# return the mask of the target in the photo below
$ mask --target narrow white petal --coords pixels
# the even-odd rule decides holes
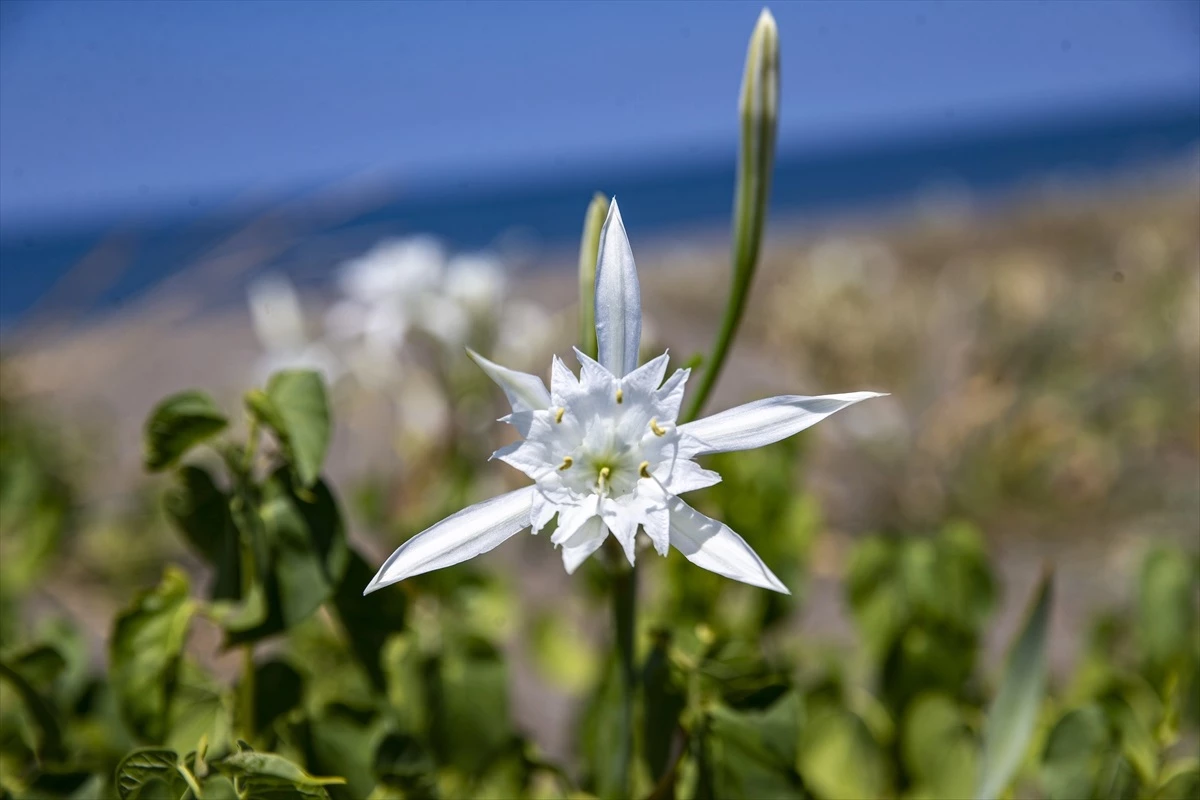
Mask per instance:
[[[802,396],[781,396],[752,402],[679,427],[679,432],[699,441],[694,451],[689,452],[688,456],[757,448],[777,442],[811,426],[838,411],[859,401],[886,395],[873,392],[856,392],[812,397]]]
[[[602,521],[599,517],[593,516],[561,550],[565,568],[568,574],[572,574],[589,557],[602,546],[607,536],[607,530]]]
[[[557,507],[540,491],[534,491],[531,503],[531,531],[535,536],[545,527],[557,512]]]
[[[690,374],[690,369],[679,369],[656,391],[654,400],[655,410],[660,416],[660,422],[674,421],[678,416],[682,402],[686,383]]]
[[[615,197],[610,204],[608,216],[600,234],[595,283],[595,314],[599,361],[618,378],[623,377],[637,367],[642,322],[640,292],[635,263]]]
[[[669,548],[669,538],[670,518],[669,507],[665,504],[653,506],[647,509],[642,521],[642,528],[652,543],[657,553],[662,556],[666,556]]]
[[[791,593],[740,536],[727,526],[700,513],[678,498],[672,498],[670,506],[670,543],[695,565],[726,577],[752,585],[786,594]]]
[[[635,565],[636,545],[636,536],[639,524],[638,518],[618,502],[607,500],[600,504],[600,514],[606,526],[621,545],[627,559],[631,565]]]
[[[530,486],[514,491],[464,509],[411,538],[397,549],[386,561],[365,589],[366,594],[413,576],[457,564],[491,550],[530,524],[531,503],[535,487]]]
[[[718,472],[701,468],[696,462],[681,457],[673,460],[663,462],[655,473],[655,477],[659,479],[666,490],[673,495],[681,494],[709,487],[721,482],[722,478]]]
[[[514,412],[541,410],[550,407],[551,398],[541,378],[506,368],[490,361],[467,347],[468,354],[484,371],[491,379],[501,387],[510,403]]]
[[[639,367],[624,377],[621,384],[627,391],[641,393],[648,395],[658,389],[662,383],[667,369],[669,358],[669,353],[664,353]]]
[[[551,384],[551,392],[552,404],[560,406],[565,404],[566,398],[579,391],[579,382],[577,378],[560,358],[556,354],[552,361]]]
[[[558,523],[557,529],[551,539],[552,543],[557,545],[566,543],[573,536],[591,519],[597,515],[599,497],[595,495],[590,495],[581,502],[575,505],[559,508]]]

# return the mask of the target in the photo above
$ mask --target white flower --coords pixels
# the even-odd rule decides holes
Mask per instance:
[[[265,351],[254,367],[257,380],[265,380],[274,372],[284,369],[311,369],[322,373],[327,382],[333,383],[342,373],[340,365],[330,350],[323,343],[311,341],[306,333],[301,305],[294,287],[284,275],[271,274],[254,281],[247,290],[252,323],[256,334]]]
[[[637,367],[641,328],[640,291],[633,257],[615,199],[600,237],[595,296],[599,361],[575,351],[582,368],[578,379],[557,356],[553,359],[550,391],[537,376],[506,369],[472,353],[472,357],[505,392],[513,412],[503,419],[514,426],[523,439],[494,455],[528,475],[535,484],[466,508],[408,540],[389,557],[364,591],[370,592],[415,575],[456,564],[488,551],[527,527],[537,534],[556,514],[559,521],[551,542],[561,547],[567,572],[572,572],[612,534],[633,564],[637,531],[640,527],[661,556],[673,545],[692,563],[732,579],[785,593],[789,592],[747,543],[729,527],[693,509],[677,495],[716,484],[721,476],[700,467],[693,459],[704,454],[755,448],[781,440],[858,401],[881,395],[867,392],[810,397],[784,396],[753,402],[692,423],[676,424],[689,371],[679,370],[666,380],[667,354]]]

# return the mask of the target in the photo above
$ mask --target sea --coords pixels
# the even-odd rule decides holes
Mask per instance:
[[[545,266],[538,253],[568,253],[577,245],[584,209],[595,191],[618,195],[626,219],[639,238],[688,230],[727,230],[735,182],[735,152],[697,151],[652,161],[561,170],[529,179],[501,181],[454,178],[443,183],[379,186],[360,196],[340,194],[326,185],[308,186],[226,210],[175,208],[158,214],[120,215],[24,229],[0,224],[0,333],[47,315],[78,320],[122,310],[184,271],[213,270],[213,303],[241,302],[246,281],[266,271],[283,271],[304,287],[319,289],[330,282],[338,265],[383,238],[421,233],[436,236],[454,250],[496,249],[520,255],[514,261]],[[771,215],[795,218],[876,212],[903,207],[933,192],[947,192],[987,203],[1050,180],[1097,180],[1195,160],[1200,153],[1200,103],[1200,99],[1095,113],[1064,119],[934,133],[780,148],[771,191]]]

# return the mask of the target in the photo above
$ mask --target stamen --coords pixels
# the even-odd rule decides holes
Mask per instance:
[[[624,396],[623,389],[618,388],[616,392],[616,402],[622,405]]]
[[[656,418],[652,418],[649,423],[649,426],[652,432],[657,436],[661,437],[666,435],[667,430],[658,425]]]
[[[557,409],[555,417],[555,422],[561,424],[565,414],[565,407],[561,407]]]
[[[599,473],[599,479],[598,481],[601,493],[605,491],[605,484],[610,474],[610,467],[603,467]]]
[[[642,461],[639,467],[639,473],[642,477],[647,479],[652,477],[649,470],[649,461]]]
[[[570,468],[573,464],[573,458],[570,456],[565,456],[563,460],[562,464],[558,469],[560,471],[564,471]]]

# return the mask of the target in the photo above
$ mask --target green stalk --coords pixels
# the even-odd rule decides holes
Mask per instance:
[[[716,340],[702,374],[699,386],[682,421],[690,421],[698,417],[715,385],[740,324],[757,263],[767,210],[776,139],[779,89],[779,43],[777,26],[770,12],[764,8],[749,43],[739,106],[741,133],[739,161],[733,220],[732,285]]]
[[[625,564],[623,555],[618,548],[613,548],[613,617],[622,691],[619,727],[621,732],[619,750],[616,754],[618,798],[630,797],[630,779],[633,750],[634,720],[634,702],[637,684],[636,655],[636,623],[637,575],[635,566]]]
[[[586,213],[579,257],[579,346],[581,351],[593,358],[597,357],[598,346],[595,327],[595,309],[594,304],[595,280],[600,233],[607,215],[609,200],[604,194],[598,192],[593,196]]]
[[[252,743],[255,725],[255,677],[254,646],[252,642],[247,642],[242,645],[242,678],[238,694],[238,715],[240,719],[241,739]],[[242,480],[252,481],[254,464],[259,436],[259,425],[257,417],[250,415],[247,445],[244,452]],[[254,562],[253,549],[248,543],[243,542],[243,564],[251,566],[242,577],[244,596],[252,592]]]

